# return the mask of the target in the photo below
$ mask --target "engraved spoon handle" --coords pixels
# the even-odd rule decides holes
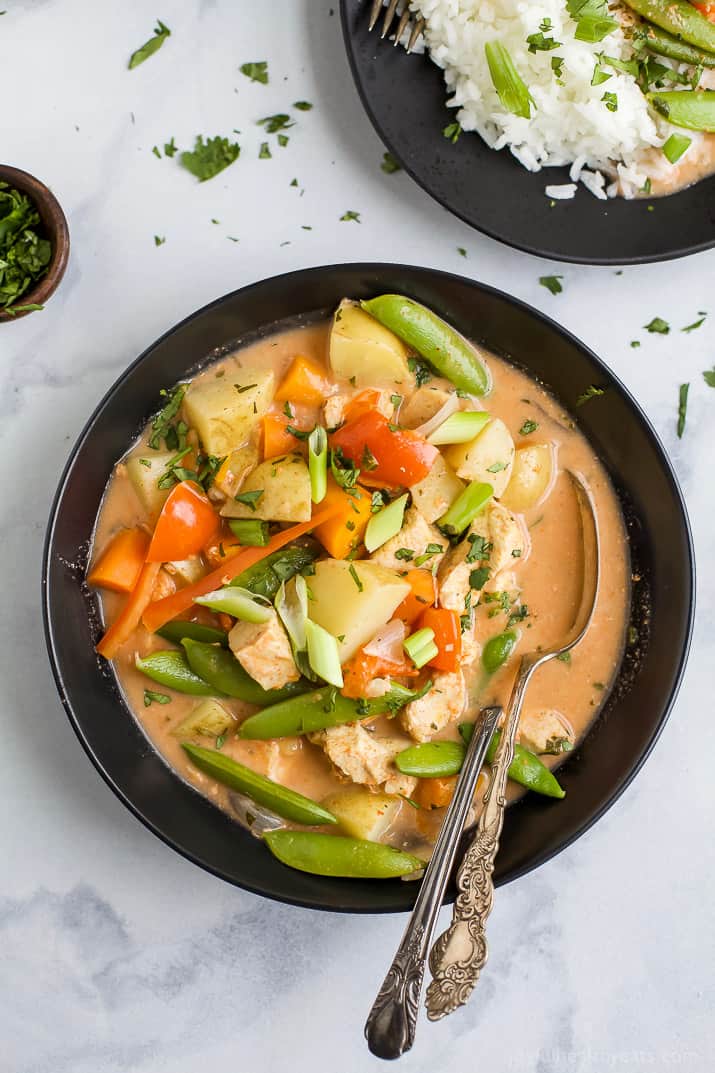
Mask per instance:
[[[430,954],[430,968],[433,978],[427,988],[426,999],[427,1015],[430,1020],[437,1020],[452,1012],[467,1001],[487,960],[486,922],[492,907],[494,890],[492,875],[506,806],[505,790],[508,769],[512,761],[517,727],[527,684],[538,662],[526,655],[522,660],[507,710],[507,714],[492,767],[492,776],[484,798],[484,807],[478,820],[474,839],[465,854],[457,874],[458,895],[454,906],[452,922],[437,940]]]
[[[482,721],[473,734],[451,802],[423,878],[412,913],[395,956],[366,1021],[365,1034],[370,1051],[377,1056],[386,1059],[395,1059],[410,1049],[414,1041],[420,994],[425,968],[425,963],[435,923],[441,904],[489,741],[502,711],[500,707],[484,709]]]

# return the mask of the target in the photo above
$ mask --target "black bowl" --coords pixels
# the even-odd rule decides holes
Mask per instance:
[[[122,701],[112,673],[96,658],[93,647],[99,632],[96,599],[82,584],[90,536],[111,468],[155,408],[160,392],[232,341],[252,339],[282,322],[297,323],[326,314],[345,294],[359,299],[388,291],[408,294],[437,310],[466,335],[511,358],[549,385],[567,406],[592,382],[608,388],[605,394],[579,411],[580,424],[596,447],[626,505],[633,558],[640,578],[633,605],[638,637],[604,712],[583,744],[559,771],[568,796],[560,803],[528,795],[507,814],[495,875],[497,883],[507,882],[539,865],[577,838],[607,810],[638,771],[661,730],[677,692],[689,645],[694,607],[694,556],[685,508],[671,466],[650,424],[624,387],[592,352],[552,321],[504,294],[464,278],[433,270],[395,265],[355,264],[298,271],[249,286],[223,297],[189,317],[158,340],[121,376],[94,412],[72,453],[60,483],[49,521],[43,572],[43,602],[48,648],[61,699],[89,757],[120,799],[165,842],[202,867],[239,886],[280,900],[322,909],[373,912],[408,910],[416,890],[410,883],[324,879],[293,871],[277,862],[263,846],[172,773],[150,744]]]
[[[580,185],[575,200],[557,202],[553,208],[544,193],[544,186],[568,182],[568,168],[548,168],[532,174],[522,167],[506,149],[495,153],[475,134],[465,134],[453,145],[442,134],[443,129],[456,119],[456,111],[445,106],[448,95],[441,70],[425,55],[411,55],[379,38],[378,28],[368,33],[369,4],[362,0],[340,0],[343,32],[354,81],[367,113],[381,139],[413,179],[450,212],[491,237],[538,256],[565,261],[605,265],[635,264],[685,256],[715,246],[715,175],[669,198],[626,200],[619,198],[599,201]]]

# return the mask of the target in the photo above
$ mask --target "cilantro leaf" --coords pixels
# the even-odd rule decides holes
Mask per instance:
[[[681,331],[684,332],[689,333],[701,327],[707,317],[707,314],[702,314],[698,320],[682,328]]]
[[[703,377],[707,385],[711,387],[711,388],[715,388],[715,367],[711,370],[707,370],[703,371]]]
[[[340,221],[354,221],[360,223],[360,213],[353,210],[348,210],[340,217]]]
[[[245,63],[239,68],[241,73],[253,82],[257,82],[265,85],[269,83],[268,66],[267,61],[254,61]]]
[[[578,408],[593,398],[603,396],[605,392],[605,389],[590,384],[585,391],[577,397],[576,402]]]
[[[293,103],[293,108],[294,108],[300,111],[307,111],[312,110],[313,106],[312,103],[305,101],[297,101]]]
[[[270,134],[293,127],[294,123],[286,113],[279,113],[271,116],[267,116],[258,120],[256,125],[263,126],[266,132]]]
[[[569,14],[577,23],[575,38],[581,41],[592,43],[599,42],[619,27],[618,20],[609,17],[607,0],[567,0],[566,6]]]
[[[138,49],[131,54],[128,65],[128,69],[134,69],[153,55],[161,48],[167,38],[171,35],[171,31],[158,19],[157,24],[153,31],[153,36]]]
[[[383,159],[381,165],[381,170],[387,174],[392,174],[401,170],[401,166],[392,154],[386,151],[383,155]]]
[[[199,134],[196,138],[193,151],[183,151],[180,156],[180,163],[202,183],[214,177],[235,161],[239,157],[240,149],[238,143],[230,143],[227,138],[218,136],[208,139],[205,143],[203,136]]]
[[[255,512],[257,503],[264,494],[264,489],[257,489],[257,490],[242,492],[235,495],[234,499],[238,502],[249,507],[251,511]]]
[[[657,316],[652,319],[650,323],[643,327],[650,333],[654,333],[666,335],[670,333],[670,325],[665,320]]]
[[[538,423],[533,421],[534,420],[526,419],[519,430],[519,434],[525,436],[530,434],[537,430],[539,426]]]
[[[539,283],[547,289],[553,296],[563,292],[563,288],[561,281],[564,277],[561,275],[553,275],[539,277]]]
[[[685,428],[687,412],[689,388],[689,383],[682,383],[679,389],[678,410],[677,433],[678,438],[682,438]]]

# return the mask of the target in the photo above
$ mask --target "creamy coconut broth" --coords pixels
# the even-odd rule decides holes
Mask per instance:
[[[417,632],[423,619],[412,617],[379,652],[399,661],[392,676],[381,663],[371,664],[369,636],[343,665],[345,692],[374,699],[394,680],[415,691],[430,679],[434,684],[426,696],[401,709],[308,734],[250,741],[237,736],[242,722],[259,708],[213,691],[230,723],[219,733],[176,732],[208,698],[181,692],[138,671],[135,662],[163,650],[183,651],[140,624],[108,652],[130,709],[158,751],[179,776],[222,808],[232,813],[232,789],[197,767],[182,747],[188,742],[231,759],[323,805],[339,819],[338,825],[313,825],[314,830],[377,841],[425,859],[437,834],[457,776],[419,778],[399,771],[399,752],[430,741],[461,741],[458,725],[472,721],[481,705],[507,701],[520,653],[557,643],[568,632],[580,594],[581,552],[577,506],[567,469],[584,477],[596,506],[602,543],[602,584],[592,628],[568,661],[552,661],[538,673],[530,686],[519,740],[552,769],[583,736],[599,711],[620,662],[629,607],[629,560],[619,503],[595,452],[550,394],[520,370],[493,355],[484,355],[492,380],[492,390],[482,399],[460,391],[437,374],[418,387],[411,372],[398,380],[352,381],[331,369],[330,322],[271,335],[206,368],[194,381],[173,421],[184,420],[189,446],[197,444],[187,401],[202,383],[235,382],[236,395],[262,371],[272,375],[272,393],[294,369],[299,354],[323,370],[323,401],[273,400],[252,425],[249,439],[257,448],[252,465],[261,465],[265,443],[264,419],[286,418],[298,432],[342,422],[335,436],[355,422],[351,401],[390,413],[390,429],[426,424],[445,399],[461,413],[489,411],[487,430],[500,418],[517,453],[466,461],[460,470],[458,454],[470,444],[442,445],[437,466],[449,469],[453,489],[475,484],[475,477],[491,477],[496,492],[468,526],[482,553],[459,572],[459,551],[436,525],[450,505],[422,504],[418,481],[398,533],[369,556],[360,540],[352,563],[357,572],[374,561],[405,587],[417,571],[437,577],[437,605],[451,605],[460,629],[455,671],[445,671],[409,658],[402,641]],[[152,425],[114,469],[98,519],[94,541],[93,570],[120,533],[137,530],[150,536],[157,518],[137,491],[136,459],[156,483],[166,471],[164,446],[151,450]],[[176,566],[164,562],[152,582],[152,601],[167,597],[246,550],[223,522],[204,550]],[[515,471],[523,449],[539,447],[548,452],[550,471],[544,490],[518,486]],[[250,465],[233,486],[219,468],[207,498],[218,512],[250,483]],[[242,660],[233,617],[192,604],[178,616],[231,631],[231,647]],[[239,622],[238,633],[258,636],[258,654],[271,658],[273,640],[261,630],[281,630],[281,660],[290,659],[291,650],[280,620],[267,626]],[[104,588],[90,570],[90,582],[100,590],[105,622],[111,627],[131,596]],[[490,637],[513,633],[517,643],[503,664],[485,669],[484,656]],[[335,558],[317,541],[318,563],[306,570],[309,618],[326,560],[349,563]],[[380,499],[364,466],[357,484],[368,483],[372,517],[406,488],[392,485]],[[404,600],[382,612],[371,632],[379,636],[402,612]],[[249,500],[237,510],[255,524],[263,495]],[[390,744],[379,763],[365,758],[373,742]],[[298,459],[307,453],[306,439],[293,437]],[[509,559],[490,576],[490,555]],[[289,528],[293,519],[270,525],[272,534]],[[176,478],[187,477],[180,464],[197,456],[191,451],[180,460]],[[349,669],[363,656],[363,680]],[[269,673],[264,685],[279,689],[282,681]],[[244,656],[249,674],[256,666],[246,648]],[[525,791],[510,781],[512,799]],[[500,547],[504,526],[510,546]],[[464,686],[471,698],[463,712]],[[319,679],[312,689],[326,689]]]

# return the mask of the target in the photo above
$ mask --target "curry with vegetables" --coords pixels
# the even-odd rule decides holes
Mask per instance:
[[[552,768],[578,743],[600,708],[619,665],[629,607],[629,561],[619,502],[593,449],[558,402],[517,366],[477,348],[424,306],[397,294],[360,302],[344,300],[330,320],[277,332],[231,353],[165,393],[160,410],[114,469],[98,516],[88,583],[100,592],[106,630],[96,649],[111,661],[128,705],[158,750],[183,779],[265,839],[267,849],[291,867],[325,875],[384,877],[418,875],[438,834],[480,706],[506,702],[520,652],[554,644],[567,633],[578,601],[581,581],[579,512],[567,470],[578,470],[590,488],[602,532],[603,580],[592,628],[572,656],[544,667],[531,688],[510,773],[513,797],[528,790],[557,801],[565,794]],[[476,815],[499,736],[496,732],[474,801]]]

